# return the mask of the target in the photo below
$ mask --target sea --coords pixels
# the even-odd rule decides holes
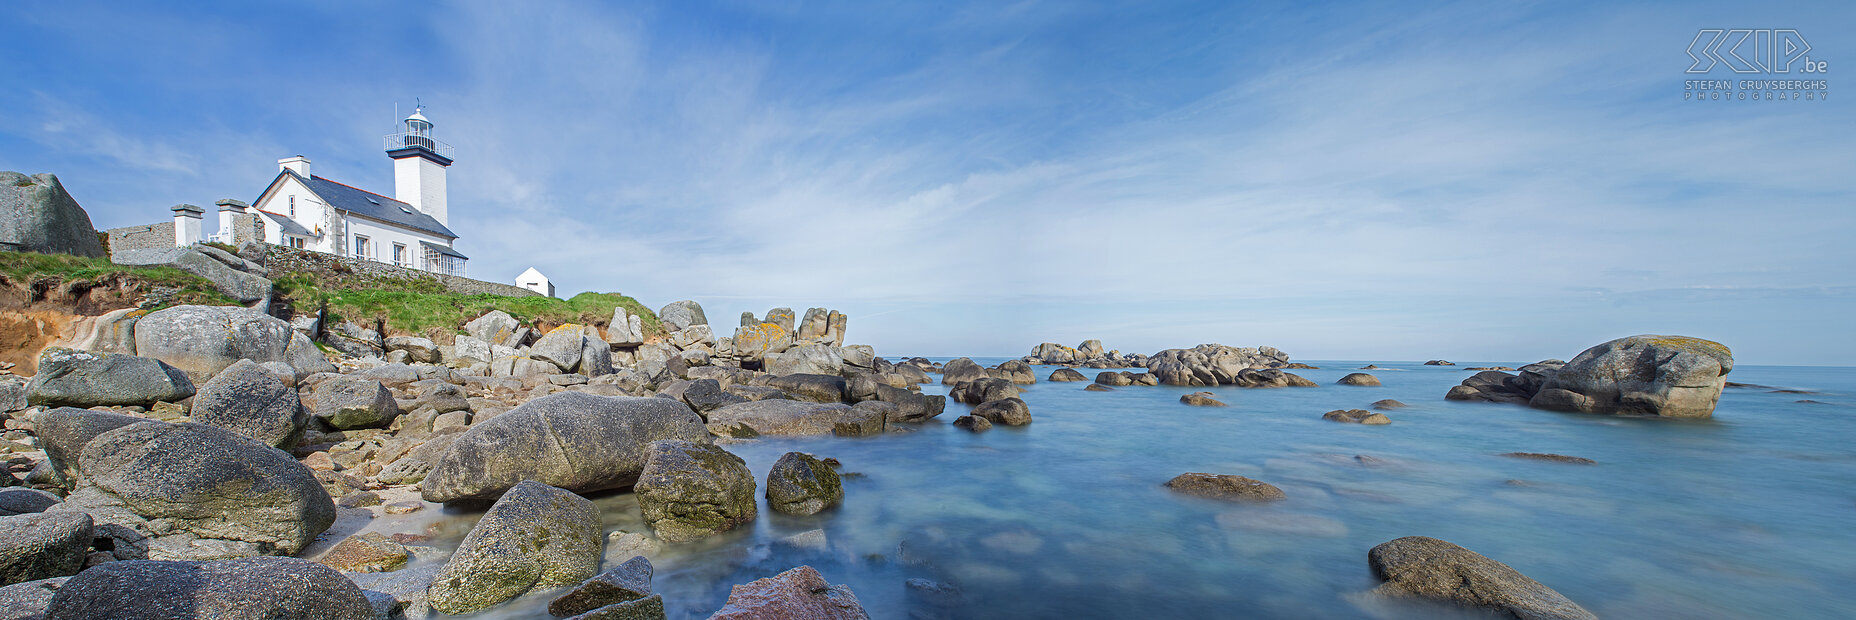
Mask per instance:
[[[1852,618],[1856,610],[1856,368],[1737,366],[1723,395],[1712,420],[1684,421],[1547,412],[1514,405],[1447,401],[1442,396],[1479,366],[1521,366],[1514,360],[1441,366],[1379,360],[1304,360],[1320,369],[1292,371],[1321,385],[1315,388],[1129,386],[1102,393],[1046,380],[1055,366],[1034,366],[1040,382],[1022,388],[1035,422],[973,434],[950,424],[972,406],[951,403],[937,419],[872,438],[768,438],[726,443],[760,479],[789,450],[839,459],[844,473],[844,503],[816,516],[775,514],[764,501],[752,526],[656,553],[654,582],[672,618],[703,618],[723,606],[731,587],[805,564],[851,589],[873,618],[1398,618],[1485,617],[1364,595],[1377,585],[1366,560],[1373,545],[1414,534],[1446,540],[1507,564],[1605,618]],[[1266,504],[1231,503],[1176,494],[1161,484],[1186,471],[1243,475],[1279,486],[1288,499]],[[630,492],[595,495],[608,531],[649,532]],[[1364,426],[1322,420],[1329,410],[1363,408],[1383,398],[1401,401],[1387,426]],[[438,547],[454,547],[482,512],[427,510]],[[545,618],[549,594],[533,594],[483,614],[493,618]],[[1369,363],[1382,387],[1344,387],[1335,381]],[[1593,459],[1590,465],[1512,458],[1510,452],[1552,453]],[[1228,407],[1184,406],[1179,396],[1207,390]],[[987,367],[1011,358],[973,358]]]

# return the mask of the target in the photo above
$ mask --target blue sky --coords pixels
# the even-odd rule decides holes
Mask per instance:
[[[418,97],[458,156],[450,172],[451,218],[474,277],[506,282],[531,265],[552,276],[561,292],[622,291],[652,306],[694,297],[724,326],[743,310],[827,305],[850,314],[850,338],[890,355],[1021,355],[1039,342],[1102,338],[1109,348],[1145,352],[1206,342],[1277,346],[1302,359],[1535,361],[1634,333],[1677,333],[1721,340],[1745,363],[1854,364],[1856,117],[1844,96],[1809,102],[1683,102],[1687,47],[1700,28],[1798,28],[1836,90],[1856,49],[1856,8],[1847,3],[1184,3],[429,3],[19,3],[1,24],[0,169],[57,173],[101,228],[160,221],[173,203],[255,198],[285,155],[309,155],[319,175],[390,194],[393,180],[379,141]]]

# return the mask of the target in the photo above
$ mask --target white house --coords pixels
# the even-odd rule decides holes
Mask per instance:
[[[404,120],[405,131],[385,136],[386,154],[394,161],[395,195],[391,198],[312,174],[310,159],[300,155],[279,160],[279,172],[252,205],[263,240],[268,243],[384,262],[403,267],[460,276],[465,275],[467,257],[453,248],[457,237],[447,226],[448,208],[445,171],[452,163],[452,147],[431,137],[433,124],[418,109]],[[245,238],[234,228],[247,207],[237,201],[221,201],[221,223],[211,239],[236,242]],[[199,231],[199,213],[176,209],[176,241],[185,244],[183,230]]]
[[[551,297],[555,297],[555,287],[547,277],[532,266],[518,276],[515,282],[517,286]]]

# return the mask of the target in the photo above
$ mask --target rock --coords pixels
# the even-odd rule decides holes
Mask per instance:
[[[797,452],[788,452],[777,461],[768,474],[766,494],[771,508],[777,512],[794,515],[811,515],[842,503],[844,493],[839,475],[828,465],[809,454]]]
[[[93,522],[88,514],[67,512],[42,512],[0,517],[0,586],[73,575],[83,568],[86,555],[92,543]]]
[[[591,578],[551,602],[548,606],[548,612],[555,617],[565,617],[585,613],[606,606],[645,598],[652,595],[651,583],[654,567],[645,556],[635,556],[630,559]]]
[[[1481,371],[1464,380],[1457,386],[1453,386],[1444,397],[1449,400],[1474,400],[1509,403],[1527,403],[1531,395],[1521,389],[1515,376],[1497,371]]]
[[[0,587],[0,620],[43,620],[50,607],[52,598],[57,590],[68,579],[64,577],[57,577],[26,582]]]
[[[668,339],[672,345],[681,350],[687,350],[699,347],[711,346],[715,344],[715,338],[711,327],[706,325],[693,325],[669,334]]]
[[[830,310],[827,315],[827,330],[822,338],[834,347],[841,347],[844,341],[848,320],[847,316],[835,310]]]
[[[815,344],[795,347],[779,353],[768,353],[763,356],[763,365],[768,374],[779,375],[806,374],[836,376],[842,372],[844,365],[841,353],[835,347]]]
[[[1336,422],[1370,425],[1383,425],[1388,424],[1392,421],[1382,413],[1375,413],[1360,409],[1353,409],[1349,410],[1333,410],[1322,415],[1323,419]]]
[[[368,532],[348,537],[334,546],[317,561],[336,570],[348,573],[368,573],[393,571],[404,567],[409,559],[409,553],[403,545],[378,532]]]
[[[791,374],[770,377],[765,381],[767,386],[779,389],[801,400],[820,403],[842,403],[846,398],[849,386],[847,381],[835,375],[815,374]]]
[[[495,359],[491,343],[472,336],[460,335],[455,338],[451,356],[447,361],[487,363]]]
[[[1531,620],[1570,619],[1596,620],[1596,616],[1552,589],[1523,575],[1509,566],[1448,542],[1428,537],[1413,536],[1396,539],[1376,546],[1369,552],[1368,562],[1375,576],[1385,582],[1371,592],[1376,595],[1392,598],[1412,598],[1457,605],[1511,617]]]
[[[976,433],[987,431],[992,429],[993,425],[991,421],[987,419],[973,415],[964,415],[956,418],[953,423],[954,427],[970,431]]]
[[[166,560],[178,553],[213,552],[211,548],[236,549],[240,554],[297,553],[334,522],[335,506],[313,472],[286,453],[235,433],[207,425],[141,421],[95,435],[84,445],[76,466],[79,488],[52,510],[89,512],[102,528],[106,524],[126,527],[152,537],[174,537],[176,547],[163,546],[163,538],[151,542],[150,556]]]
[[[424,363],[438,363],[440,359],[439,351],[437,345],[430,339],[421,337],[400,336],[385,338],[384,347],[390,351],[406,351],[413,361]]]
[[[1430,360],[1423,363],[1423,365],[1432,366],[1455,366],[1455,363],[1443,360]]]
[[[714,410],[708,413],[708,423],[728,425],[740,424],[745,425],[760,435],[788,435],[795,436],[832,434],[839,422],[849,419],[861,419],[861,416],[853,416],[851,408],[841,404],[829,404],[776,399],[738,403]]]
[[[658,315],[659,321],[667,332],[679,331],[694,325],[707,325],[708,321],[704,315],[702,307],[696,302],[691,300],[683,300],[670,303],[659,310]]]
[[[174,247],[130,250],[115,252],[110,258],[116,264],[136,266],[157,266],[173,268],[193,274],[211,282],[216,290],[242,303],[249,304],[268,300],[272,291],[272,282],[260,274],[244,272],[213,255],[230,256],[217,249],[200,246],[195,248]]]
[[[1252,388],[1303,387],[1319,387],[1314,382],[1294,374],[1274,369],[1259,370],[1251,369],[1244,369],[1235,375],[1233,383],[1241,387]]]
[[[451,615],[470,613],[491,607],[530,591],[572,585],[585,581],[596,573],[603,544],[597,510],[591,501],[565,490],[527,479],[511,487],[484,514],[434,580],[429,592],[432,609]]]
[[[688,387],[684,389],[681,400],[687,404],[694,410],[700,414],[706,413],[722,407],[748,401],[745,398],[725,391],[717,379],[697,379],[689,382]]]
[[[1610,341],[1585,350],[1551,376],[1529,402],[1530,406],[1545,409],[1589,413],[1691,418],[1710,418],[1726,381],[1724,377],[1733,369],[1733,358],[1727,347],[1711,341],[1683,336],[1640,335]]]
[[[684,404],[664,398],[609,397],[573,392],[562,392],[538,398],[488,420],[476,423],[450,445],[421,484],[424,500],[435,502],[493,498],[522,480],[534,480],[580,493],[633,485],[644,470],[648,443],[665,438],[705,443],[710,440],[701,418]]]
[[[1032,418],[1028,406],[1023,400],[1015,397],[986,401],[978,406],[973,410],[972,415],[989,421],[995,424],[1010,426],[1023,426],[1032,423]]]
[[[1096,374],[1095,383],[1107,386],[1116,387],[1132,385],[1134,381],[1129,373],[1114,371],[1106,371]]]
[[[766,355],[784,352],[794,345],[794,335],[790,328],[769,322],[738,328],[732,340],[734,348],[744,361],[756,362],[763,361]]]
[[[1594,465],[1596,461],[1586,458],[1547,453],[1511,452],[1501,455],[1508,457],[1535,460],[1539,460],[1571,464]]]
[[[1214,394],[1210,392],[1195,392],[1180,397],[1180,402],[1193,406],[1202,406],[1221,407],[1228,406],[1227,404],[1214,398]]]
[[[269,620],[374,620],[375,610],[358,587],[343,575],[321,564],[288,557],[260,557],[209,562],[136,560],[106,563],[89,569],[66,581],[53,597],[47,618],[53,620],[73,620],[93,618],[136,618],[185,619],[262,618]]]
[[[1186,494],[1229,501],[1254,501],[1265,502],[1285,499],[1286,495],[1277,487],[1254,479],[1235,475],[1200,473],[1186,473],[1178,476],[1164,484],[1167,488]]]
[[[989,377],[984,369],[970,359],[962,357],[949,361],[942,367],[942,385],[955,385],[965,382]]]
[[[29,404],[51,407],[70,406],[80,408],[123,405],[148,406],[156,402],[172,402],[182,400],[194,395],[194,385],[184,373],[153,358],[119,354],[97,353],[54,347],[44,349],[38,360],[38,373],[27,386]]]
[[[614,347],[634,347],[643,343],[644,339],[641,317],[631,314],[623,307],[615,307],[610,321],[607,328],[606,339],[607,343]]]
[[[570,372],[578,366],[584,349],[585,339],[583,326],[569,323],[559,326],[551,330],[536,341],[529,351],[529,357],[552,364],[562,372]]]
[[[1047,380],[1054,382],[1078,382],[1087,380],[1083,374],[1071,368],[1059,368],[1051,373]]]
[[[1377,387],[1381,386],[1380,380],[1371,374],[1355,372],[1344,376],[1336,382],[1339,385],[1344,385],[1368,387]]]
[[[521,324],[514,317],[500,310],[493,310],[465,324],[465,331],[476,339],[487,343],[511,347],[519,346],[521,338]]]
[[[908,389],[898,388],[887,385],[878,385],[876,389],[879,401],[895,405],[897,410],[887,421],[894,423],[921,422],[937,416],[945,410],[946,395],[926,395]]]
[[[58,253],[95,258],[105,256],[105,251],[88,215],[68,193],[54,174],[26,175],[18,172],[0,171],[0,251],[20,252]]]
[[[960,383],[949,393],[949,397],[957,402],[976,404],[1009,398],[1016,398],[1021,392],[1015,385],[1006,380],[993,378],[984,378]]]
[[[1045,342],[1034,348],[1029,357],[1038,359],[1047,364],[1064,364],[1083,361],[1088,359],[1077,350],[1057,343]]]
[[[830,584],[811,566],[800,566],[774,576],[733,586],[725,606],[712,615],[710,620],[769,620],[773,619],[846,620],[867,620],[869,616],[848,586]]]
[[[287,450],[295,446],[303,435],[309,416],[300,404],[297,391],[290,388],[264,368],[249,360],[241,360],[223,370],[206,383],[195,398],[190,413],[192,421],[226,429],[274,447]]]
[[[824,308],[808,308],[803,317],[796,327],[798,339],[802,341],[811,340],[816,341],[825,338],[830,327],[829,316],[829,310]]]
[[[612,374],[614,370],[612,354],[609,344],[600,338],[595,328],[588,326],[585,330],[579,364],[573,371],[590,378]]]
[[[137,321],[134,332],[137,353],[142,356],[156,358],[185,372],[196,382],[202,382],[242,358],[261,363],[276,361],[291,362],[286,354],[295,333],[286,322],[245,308],[189,305],[168,308],[151,313]],[[305,369],[292,363],[300,371]]]
[[[858,403],[842,414],[834,426],[833,433],[841,437],[865,437],[883,434],[890,418],[897,415],[898,409],[895,405],[881,401],[871,400]]]
[[[1084,391],[1109,392],[1115,389],[1096,383],[1092,383],[1084,387]]]
[[[338,429],[380,428],[388,426],[400,413],[392,394],[380,381],[359,376],[343,375],[321,381],[312,388],[309,406],[314,417],[331,427]]]
[[[71,408],[59,408],[41,412],[36,420],[36,429],[50,465],[56,476],[68,482],[76,481],[78,460],[85,446],[97,436],[118,428],[147,421],[143,418],[113,413]]]
[[[28,391],[29,379],[13,375],[0,375],[0,413],[8,413],[23,410],[30,406],[28,399]]]
[[[12,487],[10,488],[0,488],[0,516],[9,516],[42,512],[61,501],[58,497],[42,490],[22,487]]]
[[[310,375],[323,372],[337,372],[338,368],[315,345],[308,337],[299,332],[293,334],[285,348],[284,359],[280,362],[295,370],[295,379],[300,380]],[[267,365],[273,362],[262,362]]]
[[[1190,349],[1170,349],[1162,351],[1147,359],[1144,366],[1162,383],[1170,385],[1203,386],[1238,383],[1237,378],[1241,371],[1272,368],[1288,363],[1287,354],[1270,347],[1246,348],[1231,347],[1218,344],[1202,344]]]
[[[398,619],[403,616],[407,620],[422,620],[432,615],[429,599],[429,590],[432,582],[444,564],[429,563],[392,572],[376,573],[350,573],[346,576],[362,589],[364,594],[379,607],[379,602],[385,602],[389,612],[379,617]]]
[[[1018,385],[1028,385],[1036,383],[1036,379],[1030,366],[1021,361],[1013,360],[1001,363],[998,367],[1004,374],[1006,380]]]
[[[644,471],[634,488],[645,518],[659,538],[672,543],[688,542],[733,529],[754,519],[757,514],[754,476],[741,458],[711,444],[674,440],[664,440],[650,443]]]
[[[1091,339],[1083,341],[1076,349],[1076,351],[1080,356],[1082,360],[1094,359],[1103,357],[1104,349],[1102,342],[1097,339]]]
[[[1383,399],[1370,404],[1373,409],[1384,410],[1390,410],[1408,407],[1405,403],[1392,399]]]

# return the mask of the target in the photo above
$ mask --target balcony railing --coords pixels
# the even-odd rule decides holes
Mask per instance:
[[[401,132],[384,136],[384,150],[391,151],[411,147],[422,147],[448,159],[453,158],[453,147],[446,143],[434,139],[428,136],[410,132]]]

